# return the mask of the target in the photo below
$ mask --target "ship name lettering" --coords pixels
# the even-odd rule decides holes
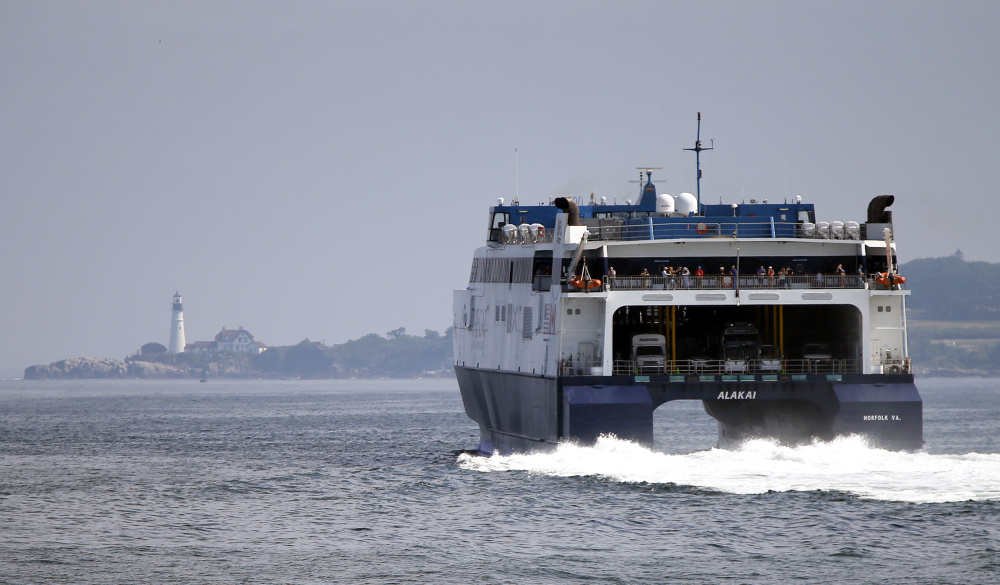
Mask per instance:
[[[724,391],[720,391],[717,400],[732,400],[755,399],[756,395],[756,391],[734,391],[730,392]]]
[[[864,421],[901,421],[900,415],[864,415],[863,418]]]

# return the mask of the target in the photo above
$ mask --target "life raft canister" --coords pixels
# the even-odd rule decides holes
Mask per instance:
[[[583,289],[591,289],[600,287],[602,284],[600,279],[585,280],[580,277],[576,276],[569,279],[568,284],[573,287]]]
[[[881,285],[889,286],[905,284],[906,280],[904,276],[898,274],[882,273],[878,273],[876,277],[876,282]]]

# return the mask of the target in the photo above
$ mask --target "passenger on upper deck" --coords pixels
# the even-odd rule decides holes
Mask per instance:
[[[670,289],[674,288],[672,274],[672,270],[665,265],[661,269],[661,276],[663,277],[664,287],[667,288],[669,284]]]

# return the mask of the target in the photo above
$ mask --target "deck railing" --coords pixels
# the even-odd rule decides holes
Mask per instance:
[[[708,276],[677,276],[673,277],[651,276],[630,276],[602,277],[600,286],[586,289],[571,286],[564,281],[561,289],[566,292],[642,291],[647,290],[663,291],[682,290],[763,290],[808,289],[889,289],[887,285],[878,284],[874,276],[854,275],[822,274],[823,275],[759,276],[738,276],[738,286],[734,286],[734,277],[714,275]],[[533,290],[548,290],[552,280],[551,276],[534,276],[533,281]],[[905,285],[896,284],[894,289],[904,289]]]
[[[718,218],[692,217],[683,222],[671,221],[657,221],[657,218],[639,218],[624,220],[620,222],[612,220],[599,220],[598,225],[588,225],[589,239],[633,241],[638,240],[700,238],[758,238],[859,239],[860,231],[857,224],[853,224],[849,230],[842,223],[835,229],[821,225],[817,229],[817,224],[762,221],[737,221],[725,222],[713,221]]]
[[[764,221],[719,221],[715,218],[693,216],[682,221],[666,221],[661,218],[600,219],[588,218],[583,220],[587,227],[589,240],[629,241],[671,239],[731,238],[764,238],[858,240],[863,234],[862,226],[854,222],[807,223]],[[491,230],[490,240],[512,245],[523,244],[548,243],[553,239],[551,228],[544,228],[537,224],[523,224],[506,231],[499,228]],[[876,237],[881,238],[881,232]]]
[[[812,360],[798,359],[729,361],[725,360],[690,359],[688,360],[668,360],[664,366],[637,366],[635,362],[630,360],[614,360],[613,367],[613,375],[702,375],[751,374],[842,374],[861,373],[858,360],[850,359]],[[572,372],[564,375],[574,375]]]
[[[786,275],[762,276],[754,275],[733,277],[729,275],[683,276],[666,277],[660,276],[628,276],[604,277],[603,282],[607,283],[608,290],[717,290],[798,289],[818,288],[825,289],[858,289],[868,287],[874,280],[862,275],[819,274],[821,275]]]

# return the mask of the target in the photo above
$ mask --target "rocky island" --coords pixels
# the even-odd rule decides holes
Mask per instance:
[[[342,344],[329,346],[306,339],[293,346],[272,347],[260,354],[224,351],[205,353],[155,353],[148,355],[139,352],[122,360],[109,358],[74,358],[61,360],[47,365],[34,365],[25,369],[23,378],[27,380],[56,379],[84,379],[149,378],[156,379],[212,377],[217,378],[276,378],[441,377],[452,376],[452,340],[450,327],[443,335],[433,330],[426,330],[424,336],[407,335],[403,327],[381,336],[374,333]]]

